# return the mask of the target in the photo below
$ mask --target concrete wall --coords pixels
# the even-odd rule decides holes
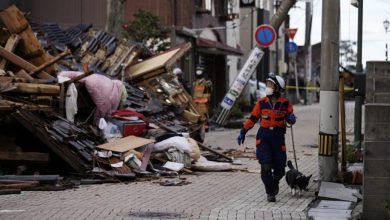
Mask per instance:
[[[365,118],[365,134],[364,165],[364,180],[363,184],[364,188],[363,209],[364,215],[364,219],[386,219],[386,214],[384,210],[384,205],[386,200],[390,200],[390,125],[390,62],[368,62],[367,65],[366,93]]]

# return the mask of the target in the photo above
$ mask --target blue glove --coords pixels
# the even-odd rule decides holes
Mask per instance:
[[[296,118],[294,114],[289,114],[286,119],[287,123],[291,124],[292,125],[296,123]]]
[[[243,129],[241,129],[239,136],[237,138],[238,145],[239,145],[243,144],[245,140],[245,136],[247,132],[247,130]]]

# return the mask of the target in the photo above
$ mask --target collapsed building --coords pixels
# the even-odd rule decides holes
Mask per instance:
[[[56,174],[67,175],[75,173],[93,178],[97,176],[111,179],[131,180],[139,176],[147,176],[151,173],[164,174],[180,171],[189,172],[193,169],[206,170],[228,170],[231,164],[221,163],[214,163],[201,156],[200,149],[207,150],[231,162],[230,158],[202,144],[205,133],[204,125],[207,120],[198,110],[196,105],[172,72],[175,65],[191,47],[190,43],[180,45],[158,54],[153,54],[140,43],[118,39],[106,32],[94,29],[92,25],[82,24],[64,29],[55,24],[41,24],[29,22],[18,8],[13,5],[0,12],[0,143],[0,170],[4,176],[0,180],[0,186],[17,184],[17,188],[30,188],[46,177],[42,174]],[[59,176],[50,176],[55,183]],[[22,174],[33,175],[23,178]]]

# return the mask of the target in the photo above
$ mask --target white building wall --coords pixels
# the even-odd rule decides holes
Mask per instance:
[[[240,29],[239,25],[241,16],[237,19],[232,20],[234,21],[228,21],[226,24],[227,44],[232,47],[235,47],[240,46],[241,48],[240,39]],[[238,65],[240,57],[238,56],[229,56],[231,55],[227,56],[227,62],[229,74],[229,85],[232,85],[240,69]],[[229,10],[231,6],[231,10],[234,15],[235,14],[239,14],[240,10],[239,5],[239,0],[232,0],[232,4],[229,6]]]

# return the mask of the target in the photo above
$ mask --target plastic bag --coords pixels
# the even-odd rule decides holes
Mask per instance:
[[[65,104],[66,112],[66,116],[69,121],[74,122],[74,116],[77,114],[78,110],[77,102],[78,92],[76,87],[74,83],[71,83],[68,87],[66,95]]]
[[[110,122],[105,122],[107,121],[103,118],[100,118],[99,124],[99,128],[103,133],[105,138],[107,139],[118,138],[122,138],[122,135],[118,127],[114,124]]]
[[[216,162],[207,160],[205,157],[201,156],[200,156],[199,160],[192,164],[192,169],[202,171],[227,171],[232,169],[232,167],[230,163],[220,162]]]
[[[174,136],[176,137],[172,137],[160,142],[156,143],[153,148],[153,152],[161,152],[173,147],[177,149],[182,152],[184,152],[188,154],[190,154],[192,150],[192,147],[187,138],[178,136]]]

